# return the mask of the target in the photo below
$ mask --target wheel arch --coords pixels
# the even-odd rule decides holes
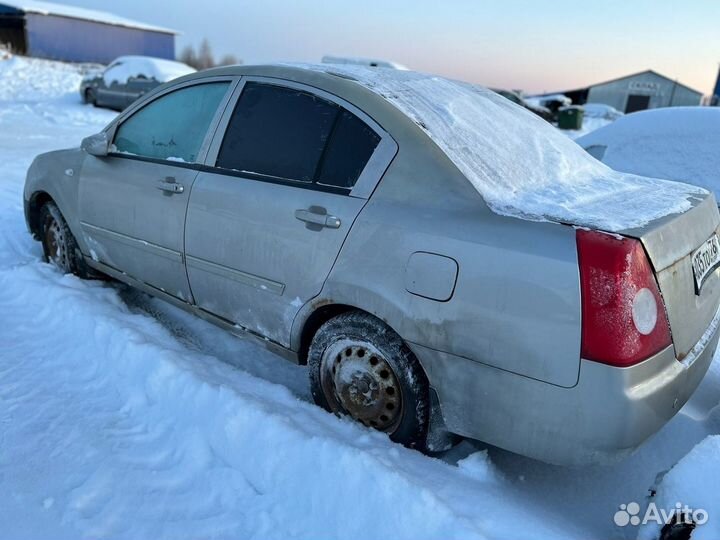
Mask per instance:
[[[294,337],[295,345],[298,352],[298,363],[305,366],[307,362],[308,351],[313,338],[321,326],[331,319],[341,314],[352,311],[356,311],[365,314],[378,320],[389,327],[394,333],[404,340],[402,334],[385,318],[362,307],[348,303],[336,302],[329,300],[316,300],[308,305],[304,316],[299,316],[301,324],[298,325],[299,329]]]
[[[30,231],[33,237],[37,240],[40,238],[40,213],[43,206],[49,202],[57,204],[50,194],[43,190],[38,190],[32,194],[29,200],[27,218]]]
[[[351,311],[360,311],[366,313],[366,311],[351,305],[339,303],[325,302],[316,302],[311,306],[311,310],[308,315],[304,317],[298,338],[298,363],[301,365],[307,365],[308,351],[313,338],[321,326],[331,319],[343,313]]]

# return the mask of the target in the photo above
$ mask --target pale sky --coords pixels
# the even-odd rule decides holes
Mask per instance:
[[[432,72],[489,86],[538,92],[571,89],[651,68],[707,94],[712,91],[720,60],[720,0],[602,0],[585,4],[576,0],[447,0],[439,3],[426,0],[253,0],[192,0],[124,0],[112,3],[100,0],[54,0],[63,3],[107,11],[149,23],[174,28],[182,33],[176,43],[177,54],[188,43],[197,44],[207,36],[217,56],[230,52],[247,63],[286,61],[318,62],[324,54],[373,57],[397,61],[417,70]]]

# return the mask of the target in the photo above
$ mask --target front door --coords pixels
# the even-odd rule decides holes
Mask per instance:
[[[301,307],[320,292],[346,237],[367,199],[353,194],[353,187],[377,151],[382,136],[357,116],[339,104],[302,89],[255,81],[245,84],[220,145],[214,144],[216,156],[212,170],[200,173],[193,188],[186,224],[186,251],[188,275],[197,306],[287,347],[294,318]],[[380,166],[378,176],[385,170]]]
[[[634,112],[648,109],[650,102],[650,95],[644,95],[632,94],[628,96],[628,98],[625,113],[630,113]]]
[[[209,139],[208,131],[229,88],[228,80],[187,86],[160,96],[122,121],[115,131],[111,153],[105,157],[88,156],[82,169],[80,183],[79,210],[82,230],[92,258],[180,299],[191,300],[183,256],[185,216],[191,189],[198,172],[192,164],[199,161]]]

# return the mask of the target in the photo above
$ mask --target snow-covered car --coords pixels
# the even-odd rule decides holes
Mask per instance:
[[[582,106],[585,118],[595,118],[613,121],[625,115],[613,107],[609,105],[598,103],[587,103]]]
[[[354,57],[347,57],[326,55],[321,58],[321,63],[326,64],[351,65],[377,68],[381,68],[403,70],[409,70],[406,66],[397,62],[386,60],[372,58]]]
[[[81,81],[80,90],[81,97],[85,103],[118,110],[123,110],[141,96],[160,85],[179,77],[195,72],[195,69],[183,63],[169,60],[145,56],[124,56],[116,59],[101,72],[90,74]]]
[[[548,122],[552,122],[554,119],[554,115],[548,108],[530,103],[519,94],[517,92],[501,89],[493,89],[496,93],[525,108],[536,114]]]
[[[615,172],[593,158],[542,119],[489,90],[435,76],[406,71],[330,65],[307,66],[232,66],[185,76],[149,93],[76,148],[39,155],[28,170],[24,194],[25,214],[31,235],[42,242],[45,257],[62,271],[85,277],[107,275],[164,299],[236,334],[252,337],[295,362],[308,365],[311,390],[318,405],[389,434],[392,439],[417,449],[442,449],[450,433],[481,440],[535,458],[559,464],[587,463],[626,454],[676,415],[704,377],[717,346],[720,296],[720,218],[713,194],[695,186]]]
[[[549,110],[555,115],[562,107],[568,107],[572,105],[572,100],[563,94],[550,94],[546,95],[525,97],[525,101],[534,106],[543,107]]]
[[[673,107],[637,112],[623,117],[611,124],[577,139],[576,142],[593,156],[614,169],[621,171],[653,177],[670,179],[692,183],[714,192],[716,199],[720,198],[720,153],[717,148],[720,137],[720,108],[710,107]]]

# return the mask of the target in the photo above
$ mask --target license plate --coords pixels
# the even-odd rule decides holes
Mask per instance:
[[[695,285],[695,290],[698,295],[705,280],[720,264],[720,241],[716,234],[710,238],[699,248],[692,254],[692,263]]]

